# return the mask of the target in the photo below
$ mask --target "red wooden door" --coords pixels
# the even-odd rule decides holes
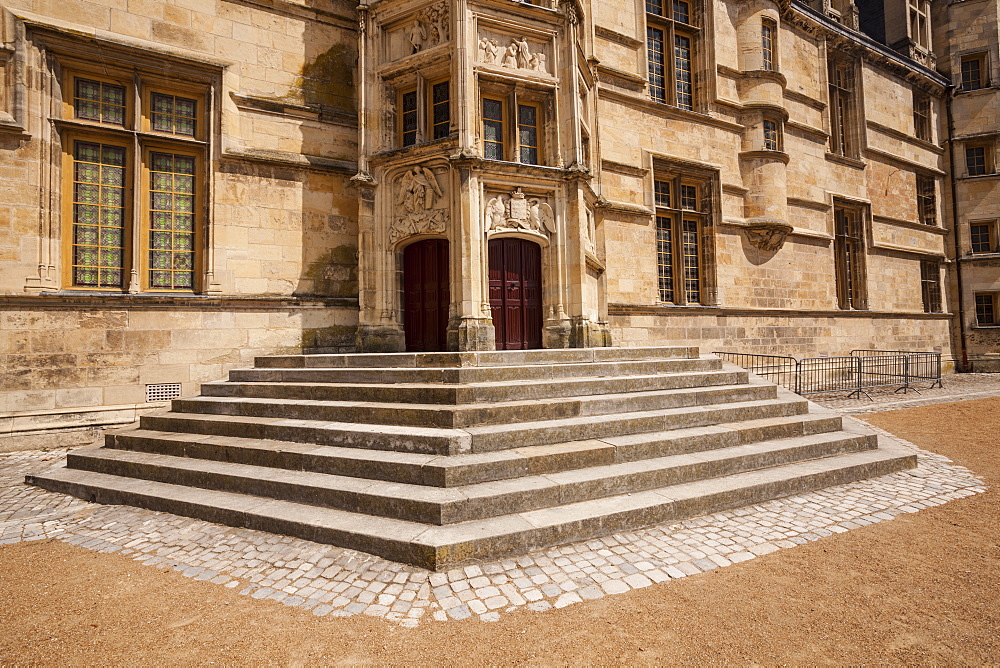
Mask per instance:
[[[502,239],[489,241],[489,292],[492,317],[496,332],[496,349],[501,350],[532,349],[541,347],[542,321],[541,276],[541,250],[538,244],[519,239]]]
[[[404,316],[406,351],[411,352],[429,352],[446,350],[448,317],[450,300],[448,242],[439,238],[414,243],[406,247],[403,254]]]

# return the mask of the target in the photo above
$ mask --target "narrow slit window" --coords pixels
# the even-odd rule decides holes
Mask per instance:
[[[929,225],[937,225],[937,217],[936,183],[934,178],[918,174],[916,178],[918,205],[918,212],[919,220],[922,224]]]
[[[775,69],[774,52],[774,42],[776,30],[776,25],[772,20],[764,19],[761,25],[762,49],[762,70],[772,71]]]
[[[664,31],[650,26],[647,30],[647,46],[650,96],[655,102],[666,102],[666,78],[664,44]]]
[[[538,112],[537,107],[530,105],[518,105],[518,128],[519,162],[526,164],[539,164],[538,133]]]
[[[657,252],[659,301],[670,303],[674,302],[673,243],[673,221],[671,217],[663,216],[657,216]]]
[[[930,96],[924,94],[914,92],[914,120],[915,136],[919,139],[927,141],[932,141],[931,124]]]
[[[923,308],[925,313],[937,313],[942,312],[942,307],[939,263],[932,261],[921,261],[921,281]]]
[[[504,160],[503,121],[503,101],[494,99],[483,98],[483,135],[484,155],[487,159],[498,160]]]
[[[416,90],[402,93],[401,101],[402,146],[410,146],[417,143],[418,120],[417,97]]]
[[[684,285],[686,302],[690,304],[700,303],[701,295],[700,280],[699,221],[685,218],[682,227],[682,238],[684,258],[683,266],[684,270]]]
[[[450,88],[448,80],[434,84],[432,87],[432,135],[433,139],[439,139],[447,137],[450,133],[451,129],[450,122]]]
[[[676,107],[688,110],[693,110],[693,87],[691,38],[681,35],[674,35],[674,51],[676,94]]]
[[[779,151],[780,149],[778,126],[776,122],[771,120],[763,120],[763,148],[767,151]]]

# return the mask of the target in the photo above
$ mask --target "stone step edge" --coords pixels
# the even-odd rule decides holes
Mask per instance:
[[[343,446],[358,448],[449,455],[512,449],[498,446],[496,439],[516,436],[525,439],[520,447],[580,439],[559,437],[559,431],[583,429],[597,425],[607,426],[643,420],[660,420],[675,416],[701,415],[707,419],[689,426],[702,426],[719,423],[708,412],[724,413],[744,409],[771,409],[775,411],[794,411],[786,414],[806,414],[809,402],[793,395],[787,398],[746,401],[596,416],[584,416],[502,425],[452,429],[365,424],[331,421],[304,420],[285,418],[253,418],[212,414],[152,413],[141,416],[140,427],[158,431],[179,431],[174,428],[163,429],[156,426],[158,420],[177,420],[189,422],[182,431],[189,433],[214,433],[204,430],[209,425],[235,424],[259,433],[244,434],[244,437],[328,444],[316,440],[321,434]],[[267,431],[277,431],[286,436],[295,429],[308,430],[311,440],[276,439]],[[625,433],[648,433],[665,429],[643,427]],[[391,448],[385,437],[394,439]],[[554,433],[554,440],[542,440]],[[723,423],[735,420],[723,418]]]
[[[368,354],[362,353],[275,355],[255,357],[255,363],[288,362],[316,363],[342,361],[345,365],[332,367],[320,366],[305,367],[296,365],[300,368],[373,368],[369,366],[395,362],[390,368],[420,368],[426,366],[434,366],[443,362],[469,367],[520,366],[533,359],[551,364],[568,363],[635,361],[650,359],[694,359],[702,356],[697,346],[650,346],[645,347],[568,348],[562,349],[543,349],[519,351],[488,351],[413,353],[409,352]],[[571,358],[564,362],[559,358]],[[418,365],[418,361],[428,364]]]
[[[290,387],[298,389],[326,388],[347,391],[361,387],[390,393],[397,390],[405,397],[412,393],[416,395],[415,399],[405,398],[396,399],[394,403],[409,404],[443,403],[450,406],[463,405],[476,405],[497,400],[489,398],[477,398],[477,395],[488,395],[493,391],[511,387],[510,381],[469,383],[369,383],[317,382],[238,381],[221,380],[201,383],[203,396],[239,398],[255,398],[237,393],[206,394],[204,390],[246,389],[252,392],[256,388],[271,388]],[[748,384],[749,380],[746,370],[733,368],[704,371],[686,371],[667,374],[647,374],[632,376],[598,377],[584,377],[563,379],[557,384],[550,379],[536,379],[519,381],[518,386],[536,389],[571,387],[568,393],[563,394],[561,389],[553,389],[552,393],[539,392],[533,399],[599,396],[608,393],[603,389],[596,387],[585,392],[573,393],[573,386],[610,384],[625,381],[651,382],[666,377],[697,381],[705,384],[660,389],[684,389],[688,387],[713,387],[721,385]],[[429,402],[422,399],[421,392],[437,395],[470,395],[468,399]],[[626,390],[617,390],[614,394],[631,394]],[[636,392],[658,391],[643,389]],[[277,397],[255,397],[260,398],[281,398]]]
[[[68,469],[26,476],[26,483],[104,504],[124,504],[190,517],[221,524],[281,534],[365,552],[431,570],[441,570],[485,560],[522,554],[538,549],[755,504],[915,467],[917,458],[912,450],[880,436],[877,449],[673,487],[671,497],[654,490],[449,526],[429,528],[423,524],[286,502],[144,481]]]
[[[636,462],[627,462],[551,474],[531,475],[503,481],[448,488],[393,483],[320,473],[291,470],[101,448],[70,453],[67,466],[71,468],[207,489],[249,494],[307,504],[437,525],[452,524],[606,497],[611,485],[615,495],[640,492],[653,488],[664,488],[667,478],[675,485],[874,448],[874,436],[837,432],[726,447],[702,453],[673,455]]]
[[[504,425],[521,424],[513,418],[520,411],[530,413],[523,422],[530,422],[665,409],[634,407],[628,405],[645,401],[675,403],[670,408],[704,406],[716,403],[777,398],[775,385],[756,382],[743,384],[715,385],[624,393],[578,396],[472,404],[424,404],[353,401],[336,401],[282,398],[200,396],[172,401],[171,410],[176,413],[228,415],[239,417],[256,417],[254,413],[269,412],[278,414],[263,417],[299,419],[294,412],[327,412],[330,421],[350,420],[356,423],[450,429],[476,428],[481,425]],[[740,399],[731,395],[744,395]]]
[[[432,379],[418,382],[459,383],[486,382],[491,379],[495,382],[519,382],[525,378],[559,380],[566,378],[609,378],[657,372],[664,373],[673,373],[681,371],[718,370],[724,365],[718,357],[702,356],[694,358],[673,358],[623,361],[473,367],[368,367],[361,368],[341,367],[261,367],[237,368],[230,370],[228,378],[235,381],[247,379],[271,379],[277,381],[286,380],[282,376],[301,374],[316,376],[324,374],[342,378],[356,378],[342,381],[360,383],[375,382],[394,382],[393,379],[420,377]],[[520,369],[520,374],[501,373]],[[648,365],[655,365],[653,370],[648,370]]]
[[[839,415],[811,413],[807,414],[647,433],[636,435],[541,445],[478,454],[436,455],[224,436],[155,431],[131,428],[107,435],[105,447],[246,464],[251,464],[250,459],[267,461],[270,467],[323,472],[360,478],[447,488],[465,484],[491,482],[542,473],[555,473],[598,465],[639,461],[672,454],[683,454],[732,445],[743,445],[775,438],[757,439],[755,435],[801,425],[801,432],[788,437],[840,431],[843,425]],[[183,454],[133,447],[133,439],[148,441],[164,440],[164,450],[178,443]],[[233,452],[245,452],[246,458],[234,461]],[[311,467],[305,466],[304,460],[317,460]],[[693,448],[693,440],[703,447]],[[284,465],[297,461],[300,466]]]

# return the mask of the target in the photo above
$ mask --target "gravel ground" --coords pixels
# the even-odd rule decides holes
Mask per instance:
[[[980,665],[1000,663],[1000,582],[1000,504],[995,489],[1000,473],[995,454],[1000,423],[1000,397],[925,406],[867,416],[869,422],[972,469],[992,488],[984,493],[779,551],[746,562],[618,595],[541,613],[519,609],[491,624],[474,619],[426,624],[412,630],[363,615],[347,618],[322,617],[272,601],[255,599],[214,584],[183,577],[171,568],[145,567],[119,554],[98,553],[51,539],[0,546],[0,583],[4,614],[0,616],[0,664],[151,664],[156,663],[415,664],[806,663],[886,663]]]

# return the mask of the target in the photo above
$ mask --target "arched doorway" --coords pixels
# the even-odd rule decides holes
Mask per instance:
[[[496,349],[501,350],[533,349],[542,347],[542,311],[541,248],[537,243],[516,238],[489,240],[489,292],[492,318],[496,333]]]
[[[404,323],[406,350],[410,352],[433,352],[446,350],[450,298],[449,281],[449,249],[447,239],[430,239],[411,244],[403,250]]]

